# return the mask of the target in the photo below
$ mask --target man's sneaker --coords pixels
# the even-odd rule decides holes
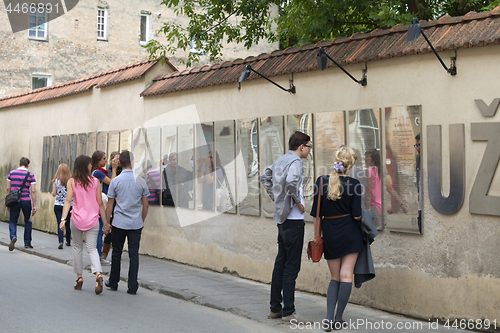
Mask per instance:
[[[23,247],[26,249],[30,248],[33,249],[33,246],[30,244],[26,245]]]
[[[279,312],[274,312],[270,311],[267,317],[269,319],[275,319],[282,318],[282,313],[283,313],[281,309]]]
[[[13,237],[10,242],[9,247],[9,251],[13,251],[14,250],[14,246],[17,240],[17,238],[15,237]]]
[[[105,281],[105,286],[109,288],[109,289],[113,291],[117,291],[118,286],[117,288],[117,286],[115,287],[111,285],[109,279]]]
[[[107,266],[111,265],[111,263],[105,259],[103,258],[101,258],[100,261],[102,266]]]
[[[294,314],[288,316],[282,317],[282,321],[284,324],[288,324],[292,322],[292,323],[296,324],[298,323],[302,323],[307,324],[305,323],[310,323],[311,321],[306,319],[302,317],[296,312],[292,313]]]

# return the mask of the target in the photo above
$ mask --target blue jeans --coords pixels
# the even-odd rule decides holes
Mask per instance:
[[[59,205],[54,205],[54,212],[56,216],[57,222],[58,237],[59,243],[63,243],[64,239],[64,233],[59,227],[61,220],[62,216],[63,206]],[[70,209],[65,222],[66,238],[66,242],[69,244],[71,241],[71,230],[70,225],[71,211],[71,207]]]
[[[128,289],[133,293],[137,292],[139,286],[138,283],[139,255],[139,248],[142,230],[143,229],[132,230],[120,229],[116,227],[113,227],[112,236],[113,252],[112,250],[111,268],[109,280],[111,287],[118,287],[118,282],[120,281],[121,259],[125,238],[128,242],[129,261],[130,259],[128,277]]]
[[[25,245],[31,245],[32,237],[32,222],[30,221],[31,215],[31,201],[21,201],[16,204],[10,208],[9,229],[10,239],[12,240],[15,236],[17,239],[17,225],[20,213],[21,209],[22,210],[24,218],[25,227],[24,232],[24,241]]]
[[[96,245],[99,256],[99,258],[102,258],[103,237],[103,222],[101,218],[99,218],[99,229],[97,239],[97,243]]]
[[[281,224],[278,224],[278,253],[275,262],[272,276],[271,289],[270,310],[275,313],[283,310],[283,316],[288,316],[294,313],[295,309],[294,304],[294,296],[296,279],[300,270],[302,253],[304,238],[304,220],[287,220]],[[283,300],[283,308],[281,304]]]

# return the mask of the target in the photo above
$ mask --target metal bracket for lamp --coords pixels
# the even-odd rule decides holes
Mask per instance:
[[[456,50],[450,51],[451,63],[450,69],[447,67],[427,37],[422,29],[418,18],[413,18],[411,22],[413,23],[408,27],[407,38],[407,42],[416,40],[421,33],[424,38],[429,45],[441,64],[448,73],[453,76],[457,74],[457,70],[455,62],[456,60]]]
[[[329,59],[336,65],[355,82],[362,85],[362,86],[366,86],[367,84],[366,71],[366,64],[365,62],[363,68],[362,66],[363,72],[363,76],[361,80],[357,80],[338,63],[327,54],[322,47],[319,47],[317,57],[318,69],[323,71],[326,67],[327,61],[327,59]]]
[[[253,72],[275,85],[281,89],[287,92],[293,93],[297,93],[294,85],[293,84],[293,75],[289,78],[290,88],[288,89],[285,88],[266,77],[252,68],[251,65],[246,65],[245,69],[242,73],[239,79],[238,84],[238,90],[240,90],[241,86],[240,84],[248,78],[251,72]]]

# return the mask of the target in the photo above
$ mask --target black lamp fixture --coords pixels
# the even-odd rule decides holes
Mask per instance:
[[[406,40],[407,42],[416,40],[421,33],[425,39],[440,62],[447,72],[453,76],[457,74],[457,70],[455,65],[456,55],[456,50],[450,51],[451,60],[452,62],[450,68],[446,66],[427,37],[422,29],[418,18],[413,18],[411,22],[412,24],[409,26]]]
[[[287,92],[293,93],[297,93],[294,85],[293,84],[293,79],[290,79],[290,88],[288,89],[285,88],[266,77],[252,68],[251,65],[246,65],[245,69],[242,73],[239,79],[239,84],[244,81],[248,78],[251,72],[253,72],[275,85],[281,89]]]
[[[363,76],[361,80],[356,79],[339,64],[326,53],[322,47],[319,47],[317,57],[318,69],[322,71],[326,68],[327,60],[328,58],[353,80],[357,83],[363,85],[361,86],[366,86],[367,84],[366,72],[366,68],[363,68]]]

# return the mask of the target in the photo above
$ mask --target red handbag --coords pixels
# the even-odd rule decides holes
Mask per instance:
[[[308,244],[307,255],[308,253],[308,259],[312,259],[313,262],[319,262],[321,259],[323,252],[323,241],[321,237],[320,236],[320,241],[317,243],[313,241],[309,241]],[[321,176],[320,181],[320,186],[318,192],[317,214],[315,215],[319,218],[319,222],[321,226],[322,221],[322,217],[320,215],[320,204],[321,200],[322,182],[323,178]]]

